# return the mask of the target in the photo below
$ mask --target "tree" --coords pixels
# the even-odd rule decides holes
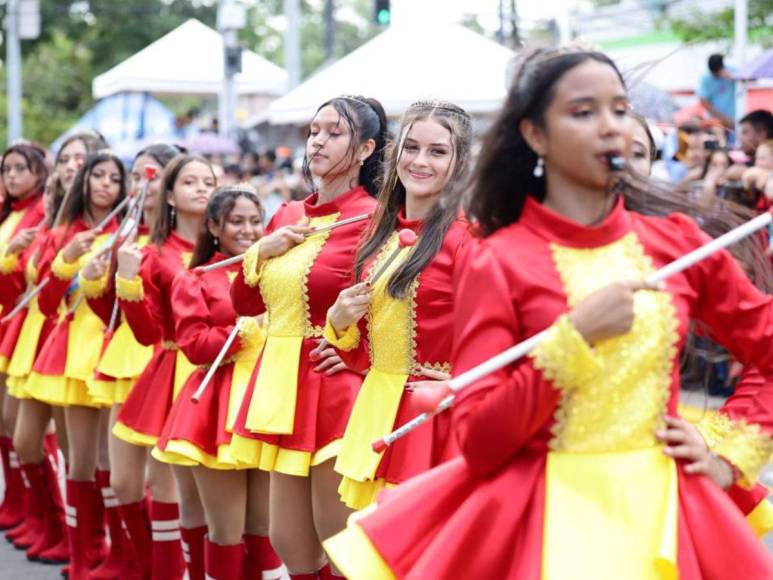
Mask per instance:
[[[718,12],[712,13],[704,13],[697,10],[688,17],[671,19],[670,24],[673,31],[685,41],[704,40],[731,39],[734,35],[734,11],[731,6]],[[773,0],[749,0],[748,5],[749,39],[754,42],[758,42],[765,46],[773,46]]]

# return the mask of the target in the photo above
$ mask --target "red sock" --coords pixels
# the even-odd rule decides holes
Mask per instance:
[[[245,578],[248,580],[255,580],[280,578],[283,570],[283,565],[281,560],[274,550],[268,537],[248,534],[243,536],[246,551],[245,564]]]
[[[243,543],[223,546],[210,542],[208,538],[206,541],[206,576],[207,580],[242,580],[244,577],[244,566],[245,548]]]
[[[137,502],[119,506],[119,512],[125,529],[127,541],[120,578],[136,577],[137,573],[143,579],[150,578],[152,546],[150,525],[145,507],[145,500]]]
[[[66,519],[71,555],[68,580],[89,580],[90,564],[90,555],[93,539],[93,530],[95,523],[97,492],[95,482],[91,481],[76,481],[67,479],[66,506]]]
[[[152,552],[152,579],[169,580],[182,579],[185,571],[185,565],[181,548],[179,524],[179,509],[177,503],[171,503],[151,501],[151,526],[153,547]]]
[[[96,474],[97,485],[101,493],[105,516],[110,534],[110,546],[108,555],[102,563],[90,573],[92,580],[109,580],[119,577],[123,561],[123,552],[126,541],[119,511],[118,501],[113,490],[110,486],[110,472],[98,470]]]
[[[183,555],[188,572],[188,576],[189,580],[205,580],[205,537],[207,533],[207,525],[194,528],[188,528],[180,527],[180,532]]]

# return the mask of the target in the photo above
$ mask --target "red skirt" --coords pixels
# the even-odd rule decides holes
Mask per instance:
[[[319,363],[309,360],[309,354],[317,345],[315,340],[306,339],[302,343],[299,362],[297,395],[292,434],[286,435],[259,434],[250,432],[245,425],[260,366],[260,360],[252,375],[234,425],[234,439],[232,445],[235,456],[243,463],[266,470],[274,470],[289,474],[303,476],[308,475],[308,468],[335,457],[358,391],[363,379],[361,375],[348,370],[329,376],[312,370]],[[267,446],[272,448],[271,454],[285,450],[297,456],[305,455],[310,457],[299,462],[292,460],[292,466],[284,468],[281,460],[260,461],[261,450],[246,454],[241,450],[249,445],[250,440],[262,444],[263,452]]]
[[[228,413],[235,365],[231,363],[218,369],[197,404],[191,398],[201,384],[206,374],[205,369],[197,369],[188,380],[174,403],[153,453],[154,457],[166,463],[186,465],[201,465],[215,469],[233,469],[239,467],[238,462],[230,457],[228,450],[232,435],[228,428]]]
[[[398,578],[490,578],[537,580],[542,577],[546,487],[546,456],[544,451],[526,451],[513,458],[509,464],[485,478],[471,473],[464,458],[459,457],[382,494],[377,508],[349,526],[358,526],[374,549],[386,573]],[[677,469],[678,492],[677,515],[677,564],[681,580],[740,578],[747,580],[773,579],[773,560],[727,494],[705,477],[684,475],[680,465]],[[333,560],[344,562],[353,555],[337,551],[331,542]],[[583,533],[583,521],[567,521],[566,525],[576,527],[578,535]]]
[[[177,354],[176,350],[163,348],[157,350],[145,370],[139,378],[119,411],[113,433],[118,438],[135,445],[149,447],[154,446],[162,432],[167,417],[172,407],[174,396],[175,371]]]

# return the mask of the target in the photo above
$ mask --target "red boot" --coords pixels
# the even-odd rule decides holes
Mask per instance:
[[[93,531],[95,524],[97,493],[95,482],[91,481],[76,481],[67,479],[67,490],[66,519],[71,556],[68,576],[69,580],[89,580],[91,549],[93,545]]]
[[[206,541],[206,553],[205,557],[206,563],[206,576],[207,580],[242,580],[244,577],[244,568],[245,548],[243,543],[223,546],[210,542],[208,538]]]
[[[245,564],[245,578],[248,580],[273,580],[281,578],[284,571],[284,567],[281,560],[274,550],[268,537],[248,534],[243,536],[246,551]]]
[[[185,572],[185,564],[181,547],[179,524],[179,509],[177,503],[171,503],[152,501],[150,514],[153,546],[152,551],[152,572],[151,577],[155,580],[181,580]]]
[[[12,440],[8,437],[0,437],[0,455],[2,459],[3,475],[6,486],[3,502],[0,508],[0,530],[7,530],[17,526],[25,518],[27,510],[27,494],[18,457],[12,446]]]
[[[19,550],[26,550],[40,541],[45,532],[45,512],[49,499],[45,486],[40,483],[42,480],[43,464],[36,464],[24,465],[21,469],[27,479],[27,471],[29,467],[31,475],[33,471],[40,476],[32,475],[36,480],[35,488],[30,480],[26,481],[29,501],[28,505],[29,509],[23,522],[18,526],[6,532],[5,537]]]
[[[58,460],[57,453],[49,455],[43,464],[46,491],[50,497],[49,511],[46,515],[47,524],[51,527],[52,536],[59,539],[40,550],[37,560],[49,564],[60,564],[69,562],[69,548],[64,515],[64,504],[62,498],[57,470]]]
[[[124,554],[123,564],[119,578],[123,580],[149,580],[151,576],[151,562],[152,546],[150,526],[144,500],[134,503],[119,506],[119,512],[125,529],[127,542]]]
[[[62,543],[64,533],[61,513],[55,497],[59,497],[59,491],[55,473],[48,460],[44,459],[43,464],[30,464],[23,466],[25,476],[30,485],[34,497],[44,500],[39,507],[42,513],[43,532],[33,544],[27,549],[27,558],[32,561],[39,560],[44,552]],[[52,489],[49,481],[52,477],[54,480]]]
[[[107,580],[118,578],[122,567],[124,546],[126,541],[118,506],[118,501],[113,490],[110,486],[110,471],[98,471],[96,473],[96,482],[102,497],[102,501],[110,535],[110,547],[108,555],[98,567],[92,570],[91,575],[92,580]]]
[[[205,537],[207,533],[207,526],[202,526],[195,528],[186,528],[180,527],[181,542],[184,560],[188,571],[188,580],[205,580]]]

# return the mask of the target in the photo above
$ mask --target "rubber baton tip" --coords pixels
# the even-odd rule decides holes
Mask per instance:
[[[372,445],[372,450],[376,453],[381,453],[386,450],[387,446],[388,446],[386,442],[382,439],[373,442]]]
[[[417,237],[416,233],[412,230],[407,228],[401,230],[398,235],[399,235],[399,243],[400,247],[411,247],[416,244]]]
[[[413,392],[412,400],[414,409],[421,413],[433,413],[439,405],[451,392],[448,387],[446,382],[441,382],[436,385],[422,387]]]
[[[145,177],[148,181],[152,181],[156,178],[158,171],[158,167],[152,164],[148,164],[144,166],[144,171]]]
[[[193,404],[199,404],[199,400],[198,396],[195,395],[191,397],[191,400]]]

